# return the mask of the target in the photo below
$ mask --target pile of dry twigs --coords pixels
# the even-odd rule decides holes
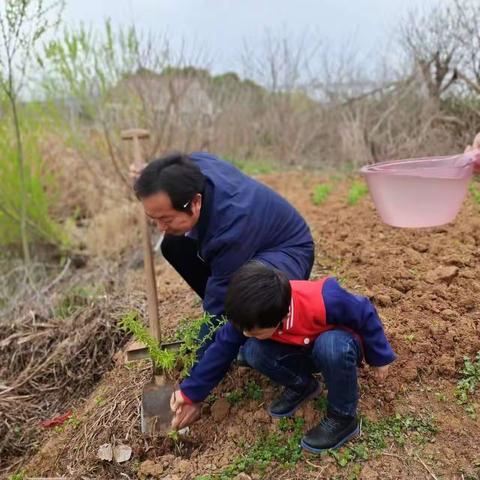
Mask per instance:
[[[118,320],[135,304],[134,300],[119,294],[115,296],[104,295],[80,307],[68,318],[45,317],[30,308],[10,324],[3,324],[0,330],[0,471],[10,470],[22,461],[22,457],[37,447],[41,421],[63,413],[85,398],[104,373],[112,368],[115,353],[129,339],[117,326]]]

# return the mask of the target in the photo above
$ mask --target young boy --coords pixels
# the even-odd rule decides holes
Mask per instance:
[[[282,394],[269,405],[268,412],[273,417],[290,416],[306,401],[320,393],[320,386],[312,373],[321,372],[328,389],[328,405],[326,417],[302,438],[302,447],[314,453],[338,447],[359,433],[360,429],[356,414],[358,400],[357,367],[364,358],[373,369],[374,374],[380,381],[386,377],[389,364],[394,361],[395,355],[384,333],[381,322],[374,307],[368,299],[346,292],[333,277],[314,281],[289,281],[284,273],[253,260],[240,268],[232,277],[227,295],[225,308],[229,321],[217,334],[215,341],[172,398],[171,408],[176,414],[172,425],[180,429],[199,417],[199,404],[224,375],[242,343],[245,362],[285,388]]]

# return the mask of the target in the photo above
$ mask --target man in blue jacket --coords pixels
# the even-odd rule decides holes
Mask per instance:
[[[312,267],[314,256],[314,243],[308,226],[299,213],[282,197],[261,183],[247,176],[230,164],[208,153],[197,152],[189,155],[174,154],[152,161],[141,172],[134,185],[135,194],[142,202],[145,212],[165,234],[162,244],[162,253],[167,260],[203,300],[203,310],[217,318],[223,314],[226,291],[231,275],[249,260],[256,260],[284,272],[289,279],[308,279]],[[202,339],[208,332],[208,325],[199,333]],[[199,357],[209,345],[205,343]]]

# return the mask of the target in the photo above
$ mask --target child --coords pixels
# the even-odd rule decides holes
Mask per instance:
[[[171,405],[176,414],[173,423],[174,427],[182,428],[199,417],[199,404],[223,377],[242,343],[245,362],[285,388],[282,394],[269,405],[268,412],[273,417],[290,416],[306,401],[320,393],[320,386],[312,373],[321,371],[328,390],[328,405],[326,417],[304,436],[301,443],[303,448],[314,453],[333,448],[337,448],[359,433],[360,429],[356,414],[358,400],[357,369],[363,358],[373,369],[374,374],[380,381],[386,377],[389,364],[396,358],[384,333],[381,322],[374,307],[368,299],[348,293],[332,277],[314,281],[289,281],[284,273],[253,260],[239,269],[233,276],[228,289],[225,308],[229,321],[217,334],[215,341],[172,397]]]

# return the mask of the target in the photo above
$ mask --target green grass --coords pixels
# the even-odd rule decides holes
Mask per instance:
[[[226,398],[231,405],[234,405],[238,403],[242,400],[243,396],[243,392],[237,389],[230,392],[226,395]]]
[[[327,199],[332,190],[332,186],[328,184],[320,184],[315,187],[313,194],[312,200],[315,205],[320,205],[324,203]]]
[[[348,202],[350,205],[354,205],[363,197],[368,193],[368,187],[363,181],[359,181],[355,180],[351,185],[348,192]]]
[[[392,445],[396,445],[402,447],[409,443],[413,443],[417,445],[422,445],[432,440],[438,430],[432,418],[416,417],[412,415],[403,415],[397,414],[393,416],[376,422],[363,419],[362,434],[359,440],[339,450],[327,452],[336,459],[337,463],[341,467],[345,467],[353,462],[360,462],[365,461],[383,451]]]
[[[34,101],[20,107],[24,163],[23,173],[25,177],[26,205],[26,221],[28,238],[31,243],[39,242],[52,244],[62,247],[68,247],[68,239],[60,226],[52,217],[50,213],[52,207],[58,201],[59,185],[55,175],[46,163],[40,148],[43,137],[49,132],[60,129],[49,105],[38,106]],[[5,109],[5,115],[0,118],[0,245],[19,245],[21,236],[20,230],[21,216],[21,178],[15,141],[15,135],[10,119],[10,113],[7,106],[2,104],[0,110]]]
[[[263,395],[263,393],[261,387],[253,380],[249,380],[245,388],[246,397],[249,399],[258,401],[262,399]]]
[[[243,390],[236,389],[226,394],[225,398],[228,400],[231,405],[237,404],[242,401],[240,400],[247,399],[259,401],[263,398],[263,392],[260,386],[253,380],[249,380]]]
[[[361,463],[377,455],[394,445],[402,447],[408,444],[422,445],[433,440],[438,430],[432,418],[397,414],[391,417],[375,422],[367,420],[363,421],[363,433],[359,440],[349,443],[348,446],[334,451],[325,452],[320,456],[329,455],[334,458],[340,468],[351,467],[350,473],[358,474],[361,469]],[[244,453],[235,459],[232,464],[217,474],[198,476],[195,480],[231,480],[240,473],[257,474],[264,479],[269,467],[274,464],[282,466],[286,469],[293,468],[303,456],[299,442],[304,433],[304,422],[301,417],[294,418],[283,418],[279,420],[277,425],[278,431],[267,435],[260,439],[252,445],[243,445]],[[322,411],[325,407],[325,401],[319,402],[314,407]]]
[[[300,440],[303,435],[304,420],[298,417],[293,419],[289,418],[281,419],[278,425],[278,432],[271,433],[260,439],[252,445],[244,445],[245,450],[245,454],[238,457],[226,468],[222,472],[217,474],[197,476],[195,480],[232,480],[239,474],[244,472],[249,473],[255,472],[262,475],[273,462],[281,465],[286,469],[291,468],[298,462],[302,455],[300,444]]]
[[[468,414],[474,419],[476,418],[476,410],[470,402],[470,396],[474,394],[480,382],[480,350],[472,361],[468,356],[464,356],[464,365],[461,371],[462,377],[458,382],[455,391],[455,395],[457,398],[459,404],[464,406]]]

